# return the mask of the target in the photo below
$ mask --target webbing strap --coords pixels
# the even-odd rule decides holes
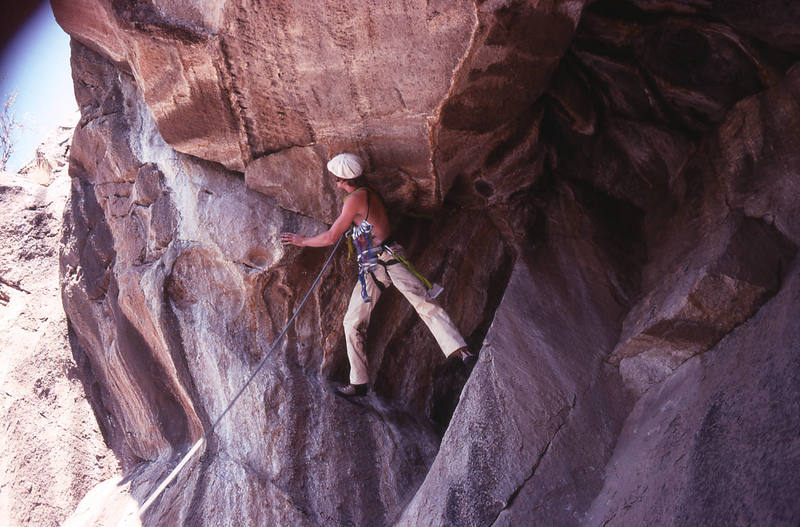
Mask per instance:
[[[369,198],[370,188],[365,186],[357,188],[345,196],[344,201],[346,201],[352,195],[361,190],[367,190],[367,214],[365,220],[369,217],[369,206],[370,208]],[[348,235],[347,237],[348,253],[347,258],[348,260],[353,256],[354,252],[354,248],[352,240]]]
[[[368,192],[372,189],[366,186],[362,186],[357,188],[345,196],[344,201],[348,201],[346,200],[352,195],[361,190],[367,190]]]
[[[188,461],[200,448],[204,441],[234,405],[264,365],[292,324],[303,307],[321,278],[323,273],[331,261],[333,256],[341,243],[344,234],[337,242],[320,271],[296,310],[282,331],[273,343],[247,380],[220,415],[202,435],[200,439],[195,443],[167,477],[148,497],[138,510],[140,517],[165,489]]]
[[[391,254],[395,257],[392,259],[398,261],[408,268],[409,271],[416,277],[422,281],[427,289],[431,289],[432,285],[430,281],[425,277],[421,273],[415,269],[408,259],[397,253],[392,252]],[[385,265],[393,265],[392,260],[389,260]]]
[[[375,275],[373,271],[369,271],[369,273],[379,290],[379,291],[384,292],[382,291],[386,290],[387,286],[380,281]]]

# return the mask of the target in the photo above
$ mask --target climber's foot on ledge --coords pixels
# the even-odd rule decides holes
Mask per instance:
[[[477,361],[477,355],[469,351],[466,347],[463,347],[456,351],[456,352],[469,372],[473,369]]]
[[[368,390],[368,384],[347,384],[336,388],[336,394],[346,397],[352,397],[363,396],[367,394]]]

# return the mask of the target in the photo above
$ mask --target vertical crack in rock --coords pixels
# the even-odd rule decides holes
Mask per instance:
[[[220,52],[223,60],[218,69],[228,97],[232,112],[237,118],[239,125],[239,129],[242,131],[239,143],[242,157],[245,161],[245,170],[254,156],[255,145],[253,125],[252,121],[247,114],[247,109],[241,89],[237,84],[237,78],[231,63],[230,51],[225,36],[218,36]]]
[[[442,177],[439,171],[437,160],[439,154],[438,135],[435,130],[441,126],[442,110],[455,95],[458,89],[458,79],[463,77],[473,49],[476,47],[481,28],[481,23],[479,17],[479,5],[478,0],[472,0],[473,6],[473,24],[469,40],[466,46],[450,76],[448,90],[428,119],[428,138],[430,146],[430,156],[429,161],[431,173],[434,179],[434,189],[436,202],[441,204],[448,189],[442,190]]]
[[[573,400],[571,404],[561,409],[557,414],[561,416],[566,413],[561,419],[561,421],[556,429],[536,460],[528,475],[524,479],[509,495],[502,508],[497,514],[494,520],[492,520],[491,525],[495,525],[503,511],[510,509],[513,505],[517,497],[525,486],[535,475],[537,469],[542,461],[549,451],[551,446],[564,426],[575,406],[576,400],[574,395]]]

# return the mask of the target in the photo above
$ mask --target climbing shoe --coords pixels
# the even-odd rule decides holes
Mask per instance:
[[[368,390],[368,384],[348,384],[336,388],[336,392],[340,395],[346,397],[363,396],[367,394]]]
[[[477,355],[471,352],[466,348],[462,348],[460,351],[460,356],[466,368],[471,372],[475,365],[477,361]]]

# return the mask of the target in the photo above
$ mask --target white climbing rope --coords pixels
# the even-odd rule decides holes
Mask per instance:
[[[203,434],[160,485],[152,492],[138,510],[140,517],[167,487],[191,458],[201,447],[209,435],[229,411],[262,368],[292,324],[321,278],[324,272],[331,261],[344,236],[343,234],[337,242],[320,271],[296,310],[280,334],[273,343],[270,348],[258,364],[248,379],[219,416]]]

